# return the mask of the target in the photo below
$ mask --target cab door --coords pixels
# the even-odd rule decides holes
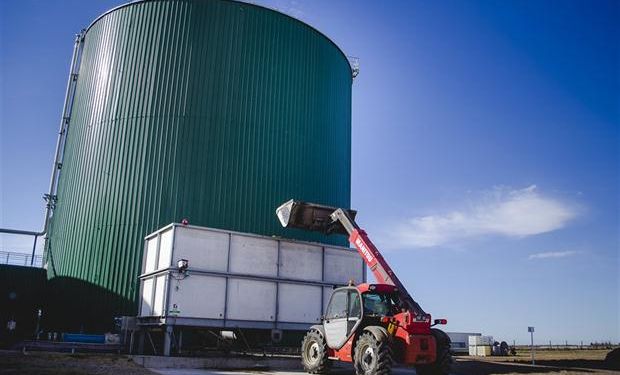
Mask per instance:
[[[333,349],[337,349],[343,346],[351,334],[361,322],[362,315],[361,312],[361,301],[359,293],[356,288],[344,288],[335,291],[332,295],[326,314],[324,324],[326,336],[326,340],[329,347]]]
[[[335,349],[340,348],[346,341],[348,328],[347,324],[348,296],[348,289],[339,289],[332,294],[325,316],[324,325],[327,344],[330,348]]]

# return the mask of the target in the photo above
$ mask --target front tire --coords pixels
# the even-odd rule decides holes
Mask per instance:
[[[432,328],[430,333],[434,336],[436,343],[436,360],[434,363],[427,365],[422,365],[416,366],[416,371],[418,375],[449,375],[452,368],[453,359],[450,350],[450,345],[451,341],[448,335],[444,332],[438,329]]]
[[[354,363],[356,375],[390,375],[393,361],[392,356],[392,350],[388,338],[383,335],[381,339],[377,339],[371,332],[363,332],[358,339],[355,346],[354,355]]]
[[[313,374],[327,374],[329,364],[328,355],[327,344],[323,335],[318,330],[312,329],[305,336],[302,342],[301,351],[302,364],[306,372]]]

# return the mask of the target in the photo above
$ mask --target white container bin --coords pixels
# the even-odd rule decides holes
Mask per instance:
[[[493,345],[494,341],[494,340],[493,336],[480,336],[480,345],[491,346]]]
[[[491,336],[471,335],[468,340],[469,345],[472,346],[492,345],[493,343],[493,337]]]
[[[356,251],[350,248],[296,241],[180,224],[171,224],[145,237],[143,266],[140,278],[141,298],[139,320],[141,324],[183,325],[188,326],[289,329],[306,329],[312,324],[318,324],[334,287],[347,284],[350,279],[358,283],[365,282],[365,264]],[[178,272],[177,262],[182,259],[188,260],[188,269],[184,272]]]
[[[451,340],[450,349],[453,353],[466,354],[468,353],[469,343],[469,336],[480,336],[480,333],[458,332],[446,332],[450,339]]]
[[[476,356],[486,357],[487,356],[491,356],[492,352],[492,350],[491,346],[485,345],[481,345],[483,346],[476,346]]]

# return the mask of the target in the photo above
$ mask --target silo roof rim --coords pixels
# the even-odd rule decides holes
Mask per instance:
[[[351,74],[353,74],[353,69],[351,65],[350,61],[348,57],[342,49],[330,38],[325,34],[309,24],[287,14],[271,8],[264,6],[252,3],[250,3],[238,0],[219,0],[222,1],[227,1],[240,4],[262,8],[275,13],[282,15],[300,23],[300,24],[304,25],[317,33],[323,37],[336,47],[336,48],[343,56],[347,62],[351,71]],[[156,0],[135,0],[117,6],[110,9],[106,11],[93,20],[83,31],[83,36],[87,33],[94,24],[107,15],[115,11],[128,6],[140,3],[151,1],[158,1]]]

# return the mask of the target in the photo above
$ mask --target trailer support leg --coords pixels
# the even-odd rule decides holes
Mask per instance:
[[[181,329],[179,329],[178,346],[178,353],[181,354],[182,347],[183,335],[183,330]]]
[[[165,326],[164,340],[164,344],[163,355],[166,356],[170,356],[171,352],[172,343],[173,327],[171,326]]]
[[[145,334],[144,329],[140,329],[138,332],[137,345],[137,353],[141,355],[144,354]]]

